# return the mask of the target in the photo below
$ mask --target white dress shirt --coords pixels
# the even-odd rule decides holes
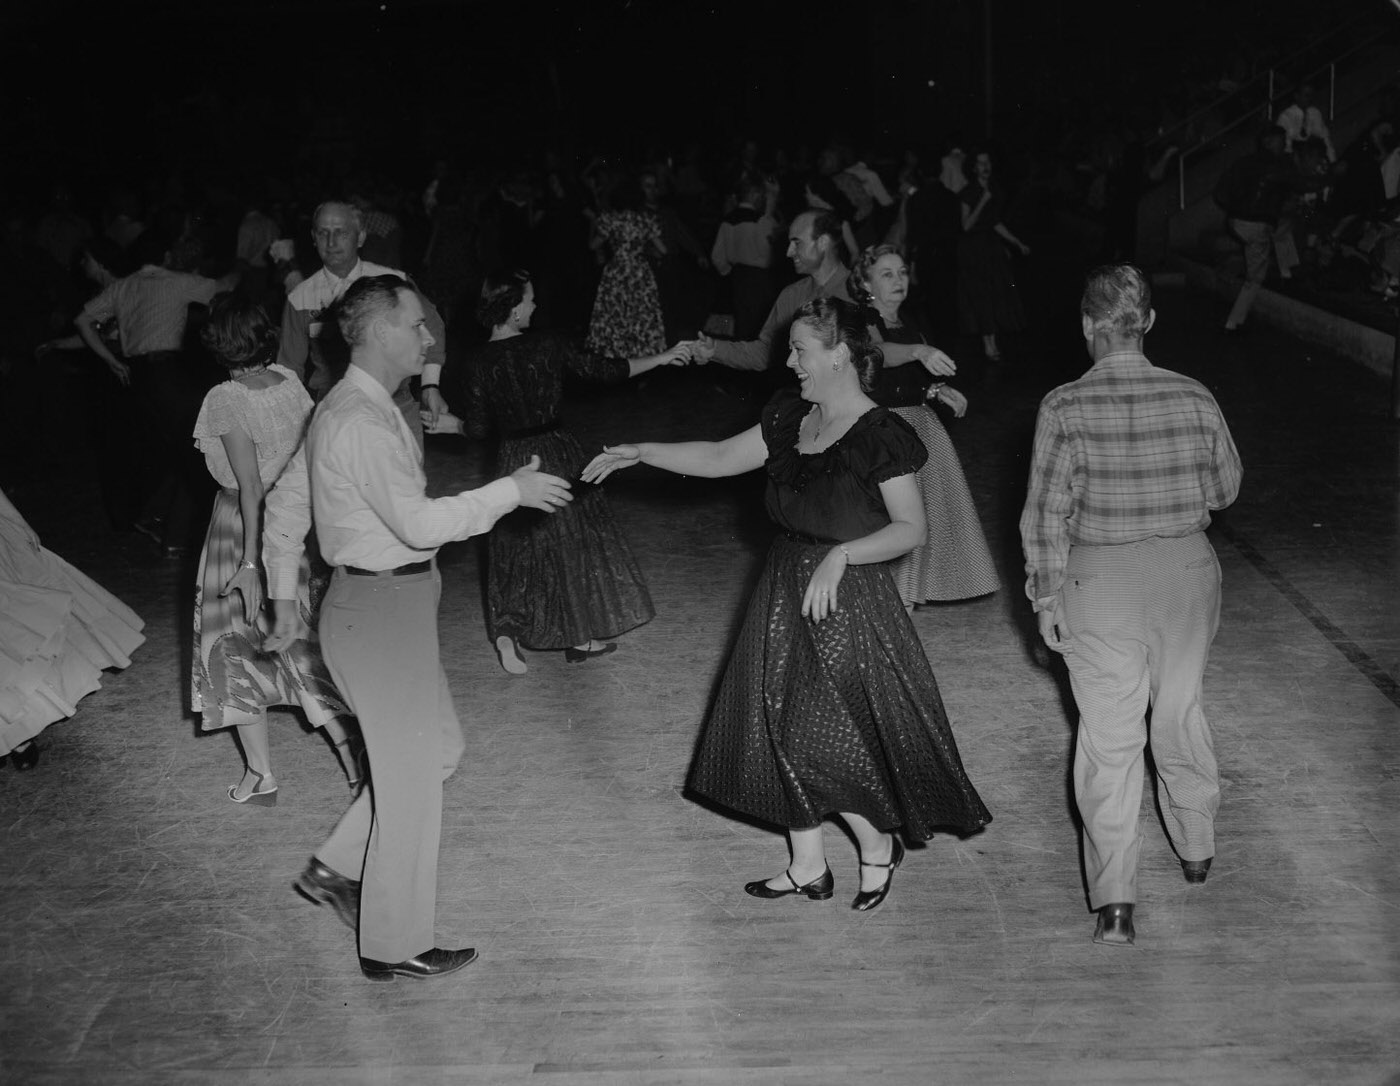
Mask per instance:
[[[453,496],[428,499],[420,449],[396,404],[380,382],[353,363],[315,411],[306,440],[265,500],[264,557],[270,599],[295,599],[299,561],[313,516],[322,557],[333,566],[349,565],[372,570],[386,570],[432,558],[441,544],[482,534],[520,503],[520,490],[510,476]]]

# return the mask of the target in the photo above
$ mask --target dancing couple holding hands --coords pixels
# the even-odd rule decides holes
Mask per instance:
[[[870,398],[883,362],[861,309],[838,298],[818,298],[800,307],[791,326],[787,364],[800,388],[779,392],[764,409],[760,423],[726,440],[608,445],[582,472],[583,481],[598,484],[614,472],[640,463],[685,475],[724,477],[764,468],[767,474],[766,511],[778,528],[690,770],[690,790],[733,811],[786,829],[792,860],[782,873],[744,886],[754,897],[832,898],[835,882],[826,858],[822,821],[839,814],[859,848],[860,884],[851,907],[864,912],[883,903],[905,852],[899,835],[924,841],[940,828],[969,834],[992,820],[962,766],[931,667],[886,564],[922,544],[926,536],[924,505],[914,479],[928,454],[908,424]]]

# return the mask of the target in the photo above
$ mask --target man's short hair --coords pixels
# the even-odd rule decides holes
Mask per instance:
[[[824,236],[828,237],[831,242],[831,247],[839,254],[844,251],[842,247],[844,243],[841,217],[832,211],[819,209],[810,209],[803,214],[810,214],[812,218],[810,230],[810,237],[814,243]]]
[[[1080,313],[1089,319],[1094,332],[1128,338],[1141,338],[1146,332],[1150,321],[1151,305],[1151,289],[1149,280],[1143,271],[1132,263],[1100,266],[1089,273],[1081,300]]]
[[[312,218],[313,231],[321,213],[326,208],[336,206],[345,208],[352,225],[357,233],[365,232],[365,222],[363,212],[360,207],[347,198],[335,198],[324,200],[315,208]]]
[[[397,310],[403,292],[412,292],[413,288],[407,281],[396,275],[364,276],[353,283],[334,307],[334,317],[342,337],[351,350],[363,345],[370,325],[374,320]]]

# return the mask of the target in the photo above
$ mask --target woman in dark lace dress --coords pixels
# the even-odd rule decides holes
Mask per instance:
[[[553,516],[522,508],[502,519],[488,537],[487,597],[489,632],[506,672],[523,675],[527,669],[518,646],[539,650],[562,650],[572,663],[615,651],[616,645],[598,639],[615,637],[650,620],[655,613],[644,578],[603,494],[592,487],[576,488],[574,500]],[[575,479],[588,458],[560,421],[565,371],[599,382],[619,382],[662,365],[684,364],[689,356],[684,345],[650,357],[627,360],[580,352],[559,336],[526,333],[535,307],[533,286],[525,272],[515,272],[485,281],[476,317],[491,330],[491,338],[443,375],[443,393],[452,412],[430,425],[430,432],[459,431],[479,438],[494,430],[500,436],[496,463],[504,472],[538,457],[540,470]]]
[[[897,831],[922,841],[942,827],[970,833],[991,819],[964,771],[931,668],[889,573],[888,562],[922,543],[925,513],[913,477],[927,455],[909,425],[868,397],[882,360],[857,307],[837,299],[817,299],[799,310],[791,327],[788,366],[798,375],[800,393],[782,392],[764,408],[760,424],[724,441],[609,446],[584,469],[583,480],[596,483],[618,468],[643,463],[686,474],[719,478],[765,467],[767,512],[783,532],[773,543],[691,768],[690,789],[723,806],[788,829],[792,862],[782,874],[745,885],[753,897],[831,898],[835,883],[824,852],[822,820],[839,813],[859,845],[861,880],[851,907],[865,912],[884,901],[904,853]]]

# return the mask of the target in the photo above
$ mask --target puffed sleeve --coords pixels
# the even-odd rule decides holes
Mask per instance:
[[[881,413],[864,432],[864,440],[854,444],[851,451],[852,468],[860,475],[877,485],[898,477],[915,473],[927,460],[927,451],[914,431],[903,419],[888,410],[878,409]]]
[[[237,428],[247,429],[243,421],[241,409],[242,404],[238,398],[233,383],[226,382],[212,388],[206,395],[200,409],[193,431],[196,446],[205,452],[211,444],[219,444],[221,437]]]

